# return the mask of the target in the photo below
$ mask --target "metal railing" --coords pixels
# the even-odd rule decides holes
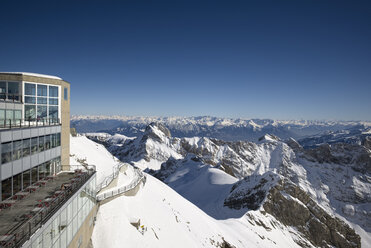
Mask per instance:
[[[122,166],[126,165],[125,163],[121,163],[121,162],[119,163],[113,167],[113,173],[103,179],[101,183],[99,183],[96,187],[96,192],[98,192],[109,184],[117,177]]]
[[[3,93],[2,93],[0,93],[0,101],[18,102],[22,102],[22,95],[20,94]]]
[[[0,119],[0,128],[5,128],[9,129],[16,128],[38,127],[48,126],[61,125],[60,119],[58,118],[44,118],[42,119]]]
[[[122,186],[122,187],[111,190],[111,191],[99,194],[96,197],[97,201],[102,201],[109,198],[126,192],[135,188],[138,184],[144,180],[145,183],[145,176],[140,169],[134,167],[135,176],[133,180],[130,184]]]
[[[48,206],[41,208],[38,212],[30,214],[26,214],[26,220],[13,227],[12,229],[8,231],[7,235],[11,235],[11,239],[9,241],[1,243],[0,247],[20,247],[39,229],[74,195],[91,177],[95,172],[95,166],[90,166],[83,168],[80,164],[75,166],[71,166],[71,168],[76,168],[75,172],[79,171],[79,180],[70,183],[70,187],[69,187],[63,191],[66,192],[55,197],[52,201],[48,202]],[[93,191],[93,196],[95,193]]]

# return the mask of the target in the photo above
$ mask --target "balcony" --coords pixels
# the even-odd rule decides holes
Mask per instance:
[[[61,172],[55,176],[50,176],[39,181],[8,199],[0,202],[0,247],[20,247],[40,228],[75,194],[82,188],[95,173],[95,166],[85,167],[81,166],[71,166],[75,170]],[[95,192],[85,192],[85,195],[95,199]]]
[[[60,119],[58,118],[45,118],[41,119],[0,119],[0,130],[15,129],[23,128],[40,127],[57,126],[61,125]]]

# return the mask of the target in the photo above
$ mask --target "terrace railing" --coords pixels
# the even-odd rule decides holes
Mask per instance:
[[[134,189],[139,183],[143,181],[145,182],[145,176],[141,170],[137,168],[134,168],[135,175],[134,178],[130,184],[114,189],[110,191],[99,194],[96,196],[97,201],[102,201],[104,200],[115,196],[129,191],[130,190]]]
[[[2,242],[0,247],[20,247],[40,228],[67,202],[91,177],[95,172],[95,166],[90,165],[86,167],[82,167],[81,165],[76,165],[70,166],[71,170],[76,172],[81,171],[78,177],[82,180],[74,181],[69,188],[64,191],[65,193],[59,195],[52,200],[48,203],[48,207],[40,209],[40,211],[35,213],[30,214],[27,216],[25,221],[21,222],[16,226],[9,230],[7,234],[11,237],[6,243]],[[91,195],[95,195],[95,192],[87,192]]]
[[[17,102],[22,102],[22,95],[20,94],[3,93],[2,93],[0,93],[0,101]]]
[[[45,118],[41,119],[0,119],[0,128],[4,128],[8,129],[19,128],[38,127],[61,125],[60,119],[58,118]]]

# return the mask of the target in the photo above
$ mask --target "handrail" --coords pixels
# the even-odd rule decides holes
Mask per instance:
[[[0,128],[7,128],[11,129],[13,128],[32,127],[41,127],[46,126],[61,125],[60,119],[58,118],[45,118],[41,119],[0,119]]]
[[[117,195],[121,194],[133,189],[134,188],[143,180],[145,180],[145,176],[140,169],[134,167],[134,170],[136,174],[133,181],[128,185],[123,186],[117,189],[112,190],[109,192],[102,193],[97,195],[96,197],[97,201],[102,201],[108,198],[113,197]]]
[[[0,101],[4,101],[19,102],[21,103],[22,101],[22,95],[20,94],[3,93],[2,93],[0,93]]]
[[[75,183],[71,183],[71,188],[65,191],[67,193],[58,196],[51,201],[48,208],[41,209],[37,212],[30,218],[17,226],[15,226],[12,230],[8,231],[8,234],[13,236],[11,240],[4,244],[1,244],[5,247],[20,247],[40,228],[66,203],[84,184],[88,181],[95,172],[95,166],[90,166],[90,168],[82,169],[80,165],[72,165],[69,167],[80,169],[84,172],[80,175],[81,180]]]
[[[117,164],[113,167],[113,173],[108,176],[107,176],[103,179],[101,183],[99,183],[96,187],[96,192],[98,192],[109,184],[117,177],[122,166],[126,165],[127,164],[121,162]]]

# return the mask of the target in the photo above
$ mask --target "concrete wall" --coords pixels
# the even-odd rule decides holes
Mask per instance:
[[[70,85],[67,81],[50,78],[34,76],[18,74],[12,74],[0,73],[0,80],[11,81],[24,81],[28,82],[41,83],[61,86],[60,98],[61,100],[61,116],[60,116],[62,124],[61,131],[61,148],[62,146],[61,154],[61,158],[62,170],[69,170],[70,140]],[[64,100],[64,88],[68,88],[68,95],[67,100]]]

